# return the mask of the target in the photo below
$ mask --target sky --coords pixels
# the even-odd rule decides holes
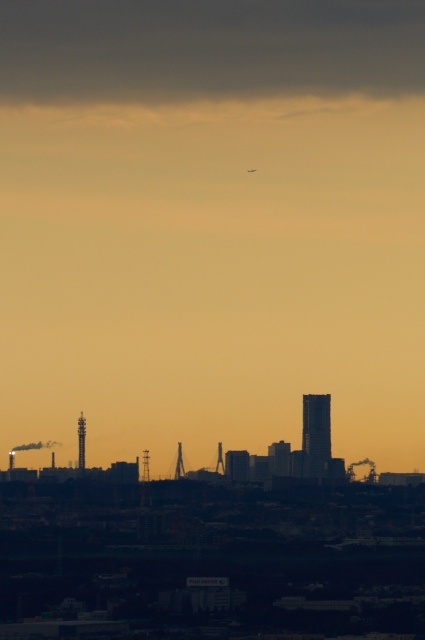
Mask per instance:
[[[424,324],[425,320],[425,4],[412,0],[320,0],[39,0],[32,2],[0,0],[0,320],[2,417],[0,467],[6,469],[10,448],[30,442],[56,440],[56,464],[63,466],[77,459],[77,420],[82,410],[87,418],[87,465],[107,467],[116,460],[132,461],[149,448],[153,478],[173,475],[178,441],[182,442],[187,469],[215,466],[217,444],[265,456],[270,443],[283,439],[300,449],[303,393],[331,393],[333,454],[349,463],[368,457],[376,462],[378,472],[425,470]],[[16,466],[42,467],[51,464],[49,449],[16,453]]]

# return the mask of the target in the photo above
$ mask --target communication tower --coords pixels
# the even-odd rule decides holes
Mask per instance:
[[[85,448],[86,426],[86,420],[83,415],[83,412],[81,412],[81,415],[78,421],[78,429],[79,451],[79,458],[78,465],[79,469],[85,469]]]
[[[149,462],[150,458],[149,454],[149,450],[144,450],[143,453],[143,471],[142,482],[145,483],[150,483],[150,475]]]
[[[177,480],[184,477],[185,476],[185,472],[183,460],[182,445],[179,441],[178,446],[178,452],[177,461],[174,479]]]
[[[143,450],[143,463],[142,486],[142,506],[152,506],[152,501],[150,479],[150,474],[149,461],[150,459],[149,450]]]
[[[225,468],[223,458],[222,444],[220,441],[218,444],[218,453],[216,469],[216,473],[220,473],[221,472],[224,476],[225,474]]]

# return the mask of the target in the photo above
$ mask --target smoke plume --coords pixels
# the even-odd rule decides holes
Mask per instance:
[[[62,443],[53,441],[49,441],[45,443],[42,443],[41,441],[37,443],[24,444],[19,446],[14,447],[11,452],[19,451],[34,450],[39,449],[46,448],[50,449],[56,446],[61,446]]]
[[[367,458],[358,462],[352,463],[352,466],[360,466],[368,464],[374,467],[375,465],[375,463]]]

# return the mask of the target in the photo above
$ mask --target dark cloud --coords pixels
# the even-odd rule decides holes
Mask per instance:
[[[90,100],[126,101],[168,101],[191,98],[247,97],[285,93],[364,91],[390,95],[423,92],[425,84],[425,2],[421,0],[48,0],[0,0],[0,99],[17,101]]]

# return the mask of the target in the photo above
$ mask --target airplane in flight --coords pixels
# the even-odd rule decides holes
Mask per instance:
[[[247,171],[250,173],[256,172],[258,170],[254,169],[248,169]]]

